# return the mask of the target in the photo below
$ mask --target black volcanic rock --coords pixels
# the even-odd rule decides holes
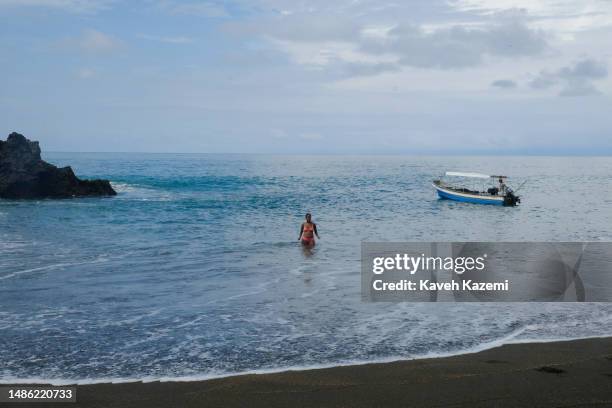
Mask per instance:
[[[0,141],[0,198],[20,199],[25,198],[29,199],[38,198],[62,198],[88,196],[101,196],[116,195],[115,191],[107,180],[82,180],[76,177],[71,167],[59,168],[42,160],[40,155],[41,151],[38,142],[29,140],[19,133],[12,132],[5,141]]]

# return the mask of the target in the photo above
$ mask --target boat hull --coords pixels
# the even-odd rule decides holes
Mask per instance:
[[[439,197],[443,199],[448,199],[456,201],[463,202],[478,204],[495,205],[504,206],[504,198],[501,196],[494,196],[488,197],[482,196],[466,193],[461,193],[444,188],[433,184],[433,185],[437,191]]]

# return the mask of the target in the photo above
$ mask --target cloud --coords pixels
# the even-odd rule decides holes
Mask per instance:
[[[294,14],[286,15],[267,21],[262,24],[256,24],[246,27],[250,32],[262,34],[281,40],[299,42],[316,43],[338,41],[344,41],[351,42],[360,37],[362,26],[355,21],[330,15],[323,15],[307,13],[298,15]]]
[[[185,44],[193,42],[193,38],[189,37],[181,36],[161,36],[142,34],[136,36],[141,39],[165,43],[176,44]]]
[[[529,86],[534,89],[539,90],[548,89],[554,86],[558,83],[558,79],[555,74],[550,73],[546,71],[541,71],[534,79],[529,82]]]
[[[0,7],[41,7],[59,9],[75,13],[94,13],[110,7],[114,0],[0,0]]]
[[[570,80],[577,79],[591,79],[593,80],[606,78],[608,75],[608,70],[605,63],[591,59],[586,59],[576,63],[574,66],[569,66],[561,68],[558,72],[559,77]]]
[[[50,44],[51,48],[59,52],[78,53],[90,55],[108,55],[124,48],[125,44],[120,40],[113,36],[94,29],[88,29],[81,32],[81,34],[75,37],[66,37]]]
[[[601,92],[596,88],[591,83],[583,81],[579,81],[575,82],[570,82],[561,90],[559,94],[560,96],[571,97],[584,96],[601,94]]]
[[[501,80],[496,80],[491,83],[491,86],[503,89],[512,89],[517,87],[517,83],[515,81],[506,79],[499,79]]]
[[[83,32],[80,38],[73,41],[80,49],[88,52],[97,53],[104,53],[116,50],[122,46],[122,43],[117,39],[112,36],[106,34],[96,30],[91,29]]]
[[[575,0],[541,0],[537,1],[527,0],[452,0],[448,3],[458,10],[488,15],[494,14],[503,11],[524,10],[535,16],[552,15],[575,15],[581,11],[581,7],[577,7]],[[585,3],[601,3],[598,1],[592,1],[586,0]]]
[[[75,37],[67,37],[53,43],[51,43],[51,47],[59,51],[70,52],[78,52],[90,54],[108,54],[118,50],[124,47],[124,43],[120,40],[113,36],[94,29],[82,30],[81,34]]]
[[[558,85],[561,86],[560,96],[582,96],[596,94],[600,93],[593,83],[595,81],[604,79],[608,77],[608,70],[607,66],[604,62],[592,59],[583,59],[572,65],[563,67],[555,71],[542,70],[536,77],[529,82],[529,86],[533,89],[540,90],[553,88]]]
[[[386,72],[396,72],[401,70],[401,65],[397,63],[388,63],[383,62],[379,63],[373,63],[354,62],[350,63],[345,63],[341,65],[342,69],[343,76],[353,77],[354,76],[372,76],[380,74]]]
[[[612,17],[612,5],[609,0],[585,0],[578,2],[574,0],[540,0],[536,1],[530,0],[450,0],[448,4],[459,11],[486,16],[493,15],[497,13],[511,13],[521,10],[529,15],[532,23],[538,27],[557,32],[575,32],[608,26]]]
[[[323,16],[318,13],[308,13],[304,15],[288,14],[269,19],[244,24],[238,23],[225,26],[230,32],[251,37],[255,35],[288,54],[293,61],[300,65],[315,66],[334,72],[342,71],[351,76],[374,75],[384,72],[397,71],[403,67],[432,68],[446,70],[461,69],[483,65],[486,56],[506,58],[527,57],[542,55],[549,49],[546,36],[542,31],[528,28],[522,15],[502,16],[494,24],[489,23],[472,26],[459,24],[426,27],[414,24],[373,25],[334,15]]]
[[[471,28],[458,25],[429,32],[415,26],[400,25],[391,30],[387,41],[365,44],[363,49],[372,52],[394,53],[400,56],[400,63],[404,65],[423,68],[455,69],[480,65],[485,55],[509,57],[532,56],[542,54],[547,48],[546,38],[542,32],[528,28],[523,21],[513,19],[492,26]]]

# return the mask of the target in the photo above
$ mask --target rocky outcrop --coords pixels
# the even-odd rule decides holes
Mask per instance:
[[[14,132],[9,135],[6,141],[0,141],[0,198],[20,199],[25,198],[31,199],[36,198],[61,198],[91,196],[103,196],[116,195],[115,191],[107,180],[82,180],[76,177],[71,167],[59,168],[42,160],[40,148],[38,142],[29,140],[22,135]]]

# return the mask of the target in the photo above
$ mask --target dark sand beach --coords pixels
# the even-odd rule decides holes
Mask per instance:
[[[77,386],[78,402],[64,405],[74,407],[140,407],[144,408],[167,407],[612,407],[612,337],[548,343],[511,344],[476,353],[449,357],[276,373],[272,374],[244,375],[204,381],[103,384]]]

